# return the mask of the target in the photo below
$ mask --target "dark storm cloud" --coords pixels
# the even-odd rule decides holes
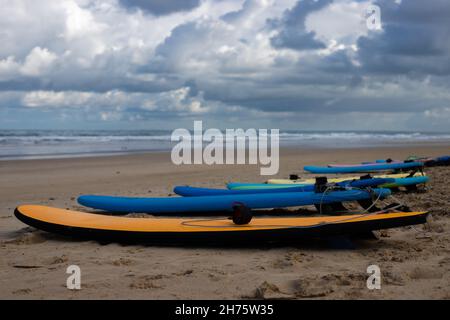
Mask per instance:
[[[298,1],[296,5],[291,10],[286,10],[281,19],[278,19],[269,21],[270,26],[275,29],[279,29],[279,34],[271,39],[272,45],[276,48],[287,48],[299,50],[307,50],[325,48],[325,44],[315,39],[315,33],[312,31],[307,32],[305,25],[306,18],[310,13],[321,9],[331,3],[332,3],[332,0],[304,0],[302,1]]]
[[[414,0],[402,1],[401,4],[396,4],[389,0],[382,0],[375,3],[381,7],[381,19],[384,31],[370,34],[366,37],[361,37],[358,41],[359,50],[358,54],[364,71],[369,73],[409,75],[443,75],[450,74],[450,2],[445,0],[438,0],[428,1]]]
[[[252,109],[271,113],[284,112],[313,112],[319,115],[325,115],[332,116],[336,114],[343,114],[351,112],[358,112],[405,113],[420,113],[424,107],[424,100],[417,99],[416,97],[371,97],[372,98],[348,96],[347,94],[334,97],[282,97],[273,98],[268,96],[259,98],[232,100],[227,102],[234,103]],[[438,100],[435,103],[447,103],[445,99]]]
[[[172,30],[170,36],[166,38],[163,42],[156,47],[154,58],[144,67],[140,69],[143,71],[160,73],[177,71],[179,66],[185,62],[183,58],[191,54],[196,55],[198,50],[195,45],[199,39],[203,39],[206,34],[210,32],[208,29],[199,27],[195,22],[189,22],[184,24],[179,25]],[[202,52],[198,52],[198,56],[202,54]]]
[[[200,4],[200,0],[119,0],[122,5],[128,8],[134,9],[139,8],[146,12],[156,15],[164,15],[176,12],[183,11],[187,11],[196,8]]]
[[[340,50],[333,53],[322,58],[319,62],[317,66],[316,66],[318,70],[324,71],[331,74],[337,74],[342,73],[347,74],[358,74],[357,68],[350,60],[349,56],[345,50]]]

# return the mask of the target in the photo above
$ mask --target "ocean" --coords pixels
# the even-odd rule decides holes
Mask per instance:
[[[166,151],[170,150],[177,143],[170,141],[172,131],[166,130],[118,130],[114,131],[108,130],[0,130],[0,160],[19,159],[60,158],[100,155],[106,155]],[[391,145],[398,145],[415,143],[424,144],[432,142],[450,145],[450,133],[400,132],[324,131],[300,131],[289,130],[280,132],[280,147],[287,147],[330,148],[373,147]]]

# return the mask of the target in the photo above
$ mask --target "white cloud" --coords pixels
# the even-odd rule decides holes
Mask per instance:
[[[94,95],[94,94],[87,92],[79,92],[71,91],[65,92],[61,91],[57,92],[53,91],[45,91],[42,90],[38,91],[32,91],[25,93],[22,99],[23,106],[36,108],[37,107],[49,107],[56,108],[73,107],[77,107],[85,105]]]
[[[217,103],[205,101],[201,93],[195,96],[190,96],[190,88],[183,87],[178,89],[165,92],[153,93],[129,93],[117,90],[100,93],[73,91],[48,91],[42,90],[23,93],[21,98],[21,102],[24,106],[32,108],[68,108],[87,109],[98,108],[103,120],[117,118],[119,114],[126,113],[129,109],[170,113],[193,114],[208,112],[214,109]],[[111,117],[113,113],[116,117]]]
[[[445,0],[439,0],[439,10],[429,4],[423,18],[419,0],[393,4],[401,20],[386,14],[386,27],[390,22],[402,27],[400,34],[391,29],[393,40],[381,35],[368,35],[364,19],[365,9],[369,1],[344,0],[322,1],[324,7],[314,5],[313,1],[305,0],[285,19],[285,11],[296,7],[297,0],[204,0],[192,9],[157,15],[124,7],[116,0],[60,0],[24,1],[0,0],[0,95],[8,93],[0,109],[12,105],[40,109],[51,108],[55,112],[95,114],[97,118],[106,121],[122,119],[147,119],[162,114],[173,117],[188,116],[217,117],[245,112],[256,119],[298,118],[307,113],[326,116],[357,111],[359,115],[382,111],[414,112],[422,117],[437,118],[450,100],[448,89],[448,55],[444,54],[448,44],[443,31],[429,33],[427,28],[419,45],[415,45],[417,29],[409,28],[419,16],[424,21],[437,12],[445,19]],[[306,33],[313,31],[314,39],[326,43],[326,48],[316,47],[306,50],[273,46],[272,39],[288,24],[296,35],[296,17],[305,17],[302,4],[315,8],[306,17]],[[441,44],[433,50],[418,50],[430,44]],[[412,46],[404,53],[403,44]],[[429,69],[435,70],[431,75],[427,74]],[[410,53],[417,49],[419,54]]]
[[[368,1],[357,2],[349,0],[338,0],[319,11],[311,13],[306,20],[306,26],[308,31],[314,31],[317,37],[326,43],[334,42],[339,44],[350,45],[354,44],[359,37],[362,36],[367,35],[368,31],[366,24],[366,19],[364,15],[367,7],[372,1],[368,0]]]
[[[49,72],[52,65],[54,64],[58,57],[55,53],[49,51],[47,48],[35,47],[29,54],[26,58],[24,63],[20,69],[21,73],[27,76],[40,76],[44,74]]]
[[[108,27],[106,24],[100,23],[95,19],[93,14],[87,9],[80,7],[76,2],[67,1],[62,3],[64,9],[66,14],[66,21],[65,25],[66,27],[64,35],[68,41],[70,41],[76,38],[80,38],[94,34],[99,33],[103,31]]]

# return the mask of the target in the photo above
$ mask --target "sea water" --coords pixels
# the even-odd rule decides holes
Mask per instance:
[[[150,152],[170,151],[176,143],[169,141],[173,130],[42,130],[0,130],[0,160],[17,159],[53,158],[122,154]],[[400,132],[324,131],[308,131],[280,130],[280,147],[328,148],[373,147],[391,145],[416,144],[429,144],[429,142],[450,145],[450,133]]]

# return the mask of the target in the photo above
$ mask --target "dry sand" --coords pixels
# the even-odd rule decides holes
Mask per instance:
[[[19,204],[38,204],[82,210],[76,203],[76,196],[86,193],[140,196],[167,196],[176,184],[200,186],[223,187],[225,182],[234,181],[263,182],[258,166],[173,166],[168,153],[73,159],[8,161],[0,161],[0,298],[51,299],[116,299],[120,298],[173,299],[300,298],[353,299],[410,299],[415,298],[450,299],[450,242],[449,195],[450,167],[427,169],[431,179],[426,192],[396,194],[397,198],[406,201],[414,210],[429,210],[432,214],[428,225],[402,228],[382,232],[379,240],[356,241],[354,249],[336,249],[327,244],[314,242],[281,246],[265,246],[249,248],[199,247],[180,248],[176,247],[106,244],[93,241],[79,241],[39,231],[26,226],[14,217],[13,210]],[[378,158],[404,158],[410,154],[433,156],[449,154],[449,146],[408,146],[403,147],[337,150],[282,150],[281,167],[278,177],[286,177],[291,173],[300,173],[304,164],[324,164],[332,162],[356,162]],[[72,264],[80,265],[82,272],[81,291],[66,290],[66,267]],[[381,290],[366,289],[367,265],[379,264],[382,274]]]

